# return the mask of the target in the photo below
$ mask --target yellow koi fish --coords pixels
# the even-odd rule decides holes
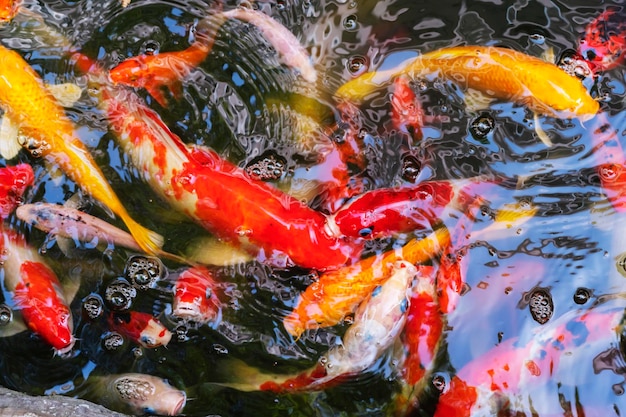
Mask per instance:
[[[588,120],[599,111],[599,103],[592,98],[579,80],[552,63],[507,48],[488,46],[458,46],[433,51],[419,56],[411,62],[405,62],[389,70],[366,73],[344,84],[336,93],[337,98],[350,101],[361,101],[378,89],[400,75],[408,74],[414,77],[436,72],[458,84],[461,88],[477,90],[490,98],[514,102],[526,106],[534,113],[562,118],[580,117]]]
[[[110,186],[100,169],[76,134],[73,126],[60,105],[46,88],[38,75],[19,54],[0,45],[0,107],[5,113],[5,117],[18,127],[21,138],[27,138],[22,145],[30,151],[33,156],[42,157],[47,161],[58,166],[87,193],[105,205],[122,219],[141,248],[148,253],[155,253],[162,246],[163,238],[156,233],[145,228],[132,219]]]

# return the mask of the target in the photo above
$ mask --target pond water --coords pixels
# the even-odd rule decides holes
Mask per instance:
[[[464,247],[465,287],[456,307],[448,316],[432,371],[418,385],[418,404],[411,415],[433,416],[442,390],[446,394],[455,375],[470,378],[495,366],[490,360],[548,356],[556,362],[536,381],[527,376],[509,377],[519,386],[506,390],[487,383],[480,386],[484,403],[472,412],[459,406],[454,415],[610,416],[626,413],[624,346],[620,329],[607,322],[595,330],[585,314],[608,314],[626,309],[624,264],[619,259],[626,250],[626,220],[605,198],[596,169],[592,124],[546,117],[537,119],[553,143],[549,148],[538,138],[532,113],[520,105],[499,101],[479,110],[470,108],[463,91],[450,82],[432,77],[412,83],[426,115],[421,140],[398,131],[391,122],[389,94],[361,104],[357,126],[368,164],[358,177],[367,189],[403,186],[419,181],[488,178],[494,185],[483,188],[485,201]],[[312,88],[276,58],[276,49],[251,25],[233,20],[221,27],[210,55],[183,80],[182,97],[163,109],[143,88],[136,91],[186,143],[209,147],[240,167],[272,168],[265,179],[320,211],[329,210],[315,184],[329,181],[332,164],[319,156],[333,145],[326,132],[338,114],[333,103],[334,90],[355,76],[439,48],[462,45],[504,46],[539,58],[553,51],[557,59],[575,49],[588,24],[606,9],[622,2],[468,1],[421,2],[398,0],[372,1],[280,0],[254,2],[254,6],[286,26],[309,52],[320,77]],[[131,308],[157,316],[175,335],[167,347],[145,348],[127,339],[111,348],[108,321],[85,314],[85,301],[104,297],[110,282],[128,275],[129,259],[137,253],[117,246],[103,253],[86,245],[65,252],[49,236],[12,216],[7,222],[37,247],[61,279],[81,282],[71,305],[77,342],[69,356],[56,356],[37,336],[28,331],[0,339],[0,384],[25,393],[78,395],[99,402],[92,386],[98,377],[129,372],[159,376],[188,395],[183,415],[368,416],[396,415],[402,385],[392,353],[387,352],[363,372],[327,389],[284,394],[237,389],[245,379],[240,373],[256,369],[266,373],[293,374],[310,369],[346,331],[348,324],[307,331],[297,340],[284,329],[283,318],[294,308],[299,294],[316,278],[316,272],[294,267],[274,267],[255,261],[210,267],[219,282],[223,306],[217,319],[198,327],[172,318],[173,282],[185,266],[163,258],[163,279],[155,287],[139,290]],[[47,83],[75,82],[85,88],[86,80],[67,57],[67,44],[109,68],[129,57],[145,53],[180,51],[191,45],[198,22],[221,7],[216,2],[133,0],[125,9],[116,1],[97,0],[26,2],[21,6],[44,18],[44,27],[20,16],[0,28],[0,43],[19,52]],[[208,234],[183,214],[174,212],[146,185],[119,146],[94,98],[86,94],[67,112],[87,146],[131,214],[166,238],[165,250],[183,254]],[[585,83],[623,143],[624,129],[625,70],[618,66]],[[35,184],[23,201],[63,204],[80,189],[62,174],[24,152],[2,165],[30,162],[35,170]],[[489,228],[498,209],[514,204],[532,206],[534,215],[514,227]],[[428,229],[368,242],[364,254],[373,255],[429,233]],[[451,207],[440,220],[452,229],[463,213]],[[124,228],[95,202],[88,212]],[[62,33],[66,40],[60,44],[47,32]],[[226,0],[222,6],[226,11],[240,5]],[[478,135],[476,124],[489,127]],[[11,293],[4,291],[5,302],[10,304]]]

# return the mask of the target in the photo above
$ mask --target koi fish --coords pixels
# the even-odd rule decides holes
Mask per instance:
[[[516,337],[503,342],[460,369],[440,395],[435,417],[452,416],[464,417],[472,415],[498,414],[498,410],[494,410],[494,397],[508,398],[517,395],[525,389],[533,387],[550,379],[554,380],[562,359],[568,356],[576,355],[576,347],[606,341],[606,345],[614,345],[617,331],[621,326],[623,307],[600,306],[586,312],[571,311],[547,326],[541,326],[533,336],[524,341]],[[555,393],[555,399],[561,413],[560,403]],[[507,401],[512,407],[516,401]]]
[[[193,267],[183,271],[176,280],[174,291],[174,297],[172,309],[172,315],[179,318],[193,321],[199,324],[203,324],[213,320],[218,316],[221,307],[221,303],[217,295],[218,286],[210,270],[204,267]]]
[[[435,285],[435,280],[437,269],[430,266],[417,266],[420,275],[412,291],[405,327],[400,339],[396,343],[399,353],[395,355],[398,364],[401,387],[401,392],[395,397],[395,415],[409,415],[409,411],[416,408],[416,399],[425,384],[425,377],[433,368],[436,356],[440,346],[445,322],[437,301]]]
[[[126,373],[113,375],[90,377],[83,388],[77,390],[76,395],[86,399],[90,399],[110,409],[135,415],[151,414],[172,416],[179,415],[186,404],[186,393],[171,386],[165,379],[150,375],[135,373]]]
[[[143,227],[132,218],[117,197],[99,168],[78,137],[72,124],[61,107],[44,87],[38,75],[18,53],[0,45],[0,106],[5,112],[5,118],[9,117],[19,128],[20,134],[28,138],[23,146],[29,149],[33,156],[40,156],[59,167],[85,191],[110,209],[122,219],[141,248],[148,253],[154,253],[162,246],[163,240],[161,236]]]
[[[162,90],[165,87],[175,99],[180,99],[182,92],[182,80],[188,76],[195,67],[202,63],[212,50],[219,25],[209,25],[208,33],[199,32],[195,41],[186,49],[182,51],[168,52],[153,54],[146,54],[128,58],[109,71],[109,77],[114,83],[139,88],[145,88],[150,95],[163,107],[167,107],[168,101]]]
[[[409,63],[405,62],[394,68],[384,71],[366,73],[346,83],[338,89],[335,95],[339,100],[361,101],[382,85],[404,74],[408,74],[414,77],[424,74],[438,72],[444,77],[457,83],[461,88],[479,91],[493,99],[510,101],[527,106],[533,113],[563,118],[579,117],[585,120],[594,116],[599,110],[599,103],[591,97],[580,81],[553,64],[537,58],[507,48],[478,46],[458,46],[438,50],[423,54]]]
[[[579,41],[578,52],[583,58],[593,66],[603,71],[610,70],[624,64],[626,57],[626,13],[621,9],[611,9],[603,12],[587,25],[585,32]]]
[[[111,313],[108,317],[109,328],[113,330],[146,348],[155,348],[161,346],[167,346],[173,334],[159,321],[155,317],[148,313],[133,311],[128,311],[121,313]]]
[[[131,158],[133,163],[153,189],[175,208],[189,216],[210,232],[221,238],[258,256],[262,261],[284,263],[287,255],[287,261],[306,268],[324,269],[342,265],[359,255],[363,244],[328,235],[324,230],[325,216],[297,200],[262,181],[251,178],[242,169],[227,161],[211,150],[198,147],[188,147],[168,129],[155,112],[144,106],[132,92],[116,88],[105,83],[100,85],[101,103],[108,116],[111,129],[117,134],[119,143]],[[99,71],[87,57],[78,57],[77,64],[96,76]]]
[[[341,235],[353,238],[361,238],[372,239],[398,233],[408,232],[434,225],[438,222],[444,209],[452,199],[454,192],[452,185],[445,181],[422,182],[415,186],[396,189],[380,189],[366,192],[350,201],[327,219],[326,227],[335,235]]]
[[[0,23],[8,22],[12,20],[18,12],[19,4],[21,2],[14,0],[2,0],[0,3]]]
[[[403,261],[396,261],[392,267],[392,274],[384,283],[377,287],[361,304],[355,314],[353,323],[345,333],[342,343],[333,347],[319,359],[321,365],[294,378],[289,378],[283,382],[268,381],[260,385],[260,389],[278,392],[286,392],[327,388],[332,381],[359,373],[372,366],[381,355],[391,347],[404,327],[409,306],[409,295],[412,281],[418,274],[417,269],[410,263]]]
[[[283,324],[288,333],[298,338],[305,330],[336,325],[342,321],[347,315],[353,313],[361,302],[379,285],[385,282],[392,274],[394,264],[398,261],[403,260],[413,265],[425,262],[438,255],[441,249],[449,243],[450,236],[446,228],[442,226],[424,239],[413,239],[400,249],[388,251],[379,256],[373,256],[335,270],[328,271],[321,275],[317,281],[310,284],[300,296],[292,312],[284,318]]]
[[[400,76],[394,79],[393,92],[391,96],[391,101],[392,113],[391,118],[393,126],[401,132],[407,133],[416,138],[421,138],[422,134],[421,130],[424,124],[424,114],[421,102],[410,85],[408,77]]]
[[[70,239],[75,242],[86,242],[95,247],[106,244],[109,249],[113,246],[121,246],[135,251],[142,252],[141,248],[133,237],[128,233],[99,218],[74,208],[48,203],[38,202],[33,204],[23,204],[16,209],[17,217],[40,230],[54,235],[59,245],[63,247],[62,239]],[[156,255],[184,263],[190,262],[188,260],[177,255],[171,254],[160,249],[156,251]]]

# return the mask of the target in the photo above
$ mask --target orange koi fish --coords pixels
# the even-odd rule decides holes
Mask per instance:
[[[372,239],[398,233],[408,232],[437,224],[444,209],[452,199],[454,192],[452,185],[448,182],[442,181],[422,182],[415,186],[396,189],[378,189],[364,193],[345,204],[336,213],[328,217],[326,227],[330,229],[333,234],[347,236],[353,238],[363,238]]]
[[[203,324],[215,319],[218,315],[221,308],[221,303],[217,295],[218,286],[210,270],[205,267],[193,267],[183,271],[176,280],[174,291],[174,297],[172,309],[172,315],[179,318],[193,321],[199,324]]]
[[[0,23],[7,22],[11,21],[18,12],[19,11],[20,1],[12,0],[0,0]]]
[[[360,303],[379,285],[385,282],[391,275],[395,262],[402,260],[414,265],[419,263],[426,262],[440,253],[441,248],[445,247],[449,242],[450,237],[447,229],[442,227],[423,239],[413,239],[400,249],[388,251],[381,255],[369,257],[344,267],[322,274],[318,280],[307,287],[305,291],[301,294],[293,311],[283,320],[283,324],[288,332],[298,338],[305,330],[336,325],[342,321],[346,316],[354,312]]]
[[[110,330],[115,331],[146,348],[155,348],[161,346],[167,346],[173,334],[157,319],[149,313],[134,311],[127,311],[122,313],[111,313],[108,318]]]
[[[458,84],[461,88],[477,90],[493,99],[511,101],[526,106],[535,113],[556,117],[567,118],[579,117],[585,119],[593,117],[599,111],[599,103],[591,97],[580,81],[557,66],[537,58],[507,48],[488,46],[461,46],[442,49],[426,53],[409,62],[385,71],[366,73],[346,83],[337,90],[336,97],[341,100],[360,101],[371,95],[376,89],[399,76],[406,74],[415,77],[423,74],[439,72],[442,76]]]
[[[538,328],[536,333],[526,341],[514,338],[501,343],[480,357],[474,360],[461,369],[451,380],[440,396],[435,416],[440,417],[468,417],[472,415],[498,414],[498,410],[494,410],[494,398],[500,398],[503,405],[514,406],[516,395],[523,395],[524,389],[535,387],[539,384],[555,378],[564,357],[577,356],[577,347],[605,341],[605,347],[614,346],[624,311],[622,306],[611,306],[603,305],[582,313],[572,310],[552,323]],[[562,413],[557,395],[554,393],[556,407]],[[540,407],[538,402],[534,407]],[[545,414],[537,410],[540,415]]]
[[[75,395],[91,400],[113,410],[134,415],[143,415],[147,414],[173,416],[180,415],[186,403],[186,395],[184,391],[179,390],[172,386],[164,379],[150,375],[135,373],[127,373],[103,376],[91,376],[82,387],[78,389]]]
[[[141,248],[148,253],[154,253],[162,246],[163,240],[161,236],[143,227],[132,218],[117,197],[101,171],[76,133],[72,124],[61,107],[45,87],[37,74],[19,54],[0,45],[0,107],[5,113],[19,128],[21,135],[28,138],[23,145],[35,156],[39,156],[58,166],[86,192],[120,216]]]
[[[26,325],[32,331],[38,335],[58,353],[62,354],[71,351],[75,342],[72,316],[56,274],[47,266],[37,251],[29,246],[21,235],[3,227],[0,239],[0,252],[2,252],[2,267],[4,274],[4,285],[7,291],[11,292],[15,309],[20,311]],[[30,165],[21,164],[14,167],[0,168],[0,214],[4,220],[19,203],[26,188],[32,185],[35,176]]]

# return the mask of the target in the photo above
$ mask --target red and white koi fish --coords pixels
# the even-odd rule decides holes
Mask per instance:
[[[118,135],[118,140],[148,184],[173,207],[186,214],[212,233],[226,241],[250,251],[266,262],[292,263],[306,268],[325,269],[343,265],[360,254],[362,244],[328,235],[324,228],[326,217],[298,200],[278,190],[269,184],[249,177],[244,170],[225,160],[211,150],[197,147],[188,147],[168,129],[155,112],[144,106],[131,91],[105,84],[101,84],[102,106],[107,113],[111,129]],[[87,58],[82,57],[77,63],[90,69],[92,75],[98,71]]]
[[[578,52],[585,60],[602,71],[610,70],[618,66],[623,65],[626,59],[626,13],[622,8],[606,10],[587,25],[585,32],[579,41]]]
[[[108,318],[110,330],[115,331],[146,348],[155,348],[161,346],[167,346],[171,339],[172,333],[156,318],[150,314],[131,310],[121,313],[111,313]]]
[[[135,373],[126,373],[106,376],[91,376],[84,385],[77,390],[76,395],[96,402],[110,409],[135,415],[151,414],[173,416],[180,415],[186,403],[186,393],[172,386],[164,379],[150,375]]]
[[[547,325],[539,327],[533,336],[523,340],[517,337],[501,343],[480,357],[473,360],[459,371],[450,381],[440,396],[435,416],[440,417],[467,417],[475,415],[498,415],[498,403],[511,407],[524,402],[515,400],[527,390],[549,380],[553,381],[558,372],[562,361],[577,354],[577,348],[597,343],[603,344],[603,349],[616,343],[624,312],[623,306],[600,305],[584,312],[573,310]],[[554,393],[555,407],[562,412],[558,395]],[[533,410],[542,404],[533,402]],[[594,371],[592,364],[588,363],[590,372]],[[497,397],[502,401],[493,401]],[[538,411],[541,416],[545,413]]]
[[[62,354],[70,351],[75,343],[72,316],[56,274],[47,266],[37,250],[29,246],[23,237],[6,227],[2,227],[2,233],[0,237],[0,251],[2,255],[2,267],[4,274],[4,286],[12,295],[12,301],[21,314],[27,327],[38,335],[58,353]],[[0,214],[3,220],[12,212],[19,203],[26,188],[32,185],[35,176],[30,165],[22,164],[13,167],[0,168]]]
[[[86,192],[110,209],[122,219],[137,242],[146,252],[153,253],[162,246],[163,240],[161,236],[143,227],[132,218],[118,198],[101,171],[78,136],[73,125],[58,102],[45,87],[40,77],[19,54],[0,45],[0,107],[5,112],[4,117],[11,119],[14,125],[18,127],[21,135],[27,138],[22,145],[30,150],[31,154],[38,156],[59,167]]]
[[[221,307],[221,303],[217,295],[218,285],[211,272],[208,268],[199,266],[186,269],[178,276],[175,283],[172,315],[179,318],[189,320],[201,324],[214,320],[219,314]]]
[[[437,301],[435,285],[436,268],[429,266],[418,266],[419,276],[412,292],[406,323],[400,340],[396,342],[397,360],[401,385],[402,389],[395,399],[395,414],[406,416],[409,412],[417,407],[416,399],[425,385],[425,376],[432,371],[436,355],[440,346],[445,322]]]
[[[388,251],[379,256],[373,256],[332,271],[328,271],[321,275],[319,279],[308,286],[300,295],[296,305],[291,313],[283,319],[284,328],[292,335],[298,338],[306,329],[315,329],[321,327],[333,326],[339,323],[348,315],[353,313],[364,299],[378,286],[385,282],[394,270],[393,265],[398,261],[403,260],[413,265],[426,262],[440,254],[442,249],[448,245],[450,237],[447,229],[443,227],[436,230],[430,235],[423,239],[413,239],[400,249]]]
[[[345,204],[335,213],[328,217],[326,225],[333,235],[372,239],[398,233],[409,232],[431,226],[438,222],[444,209],[450,202],[454,195],[454,187],[447,181],[430,181],[413,186],[395,189],[379,189],[364,193]]]

